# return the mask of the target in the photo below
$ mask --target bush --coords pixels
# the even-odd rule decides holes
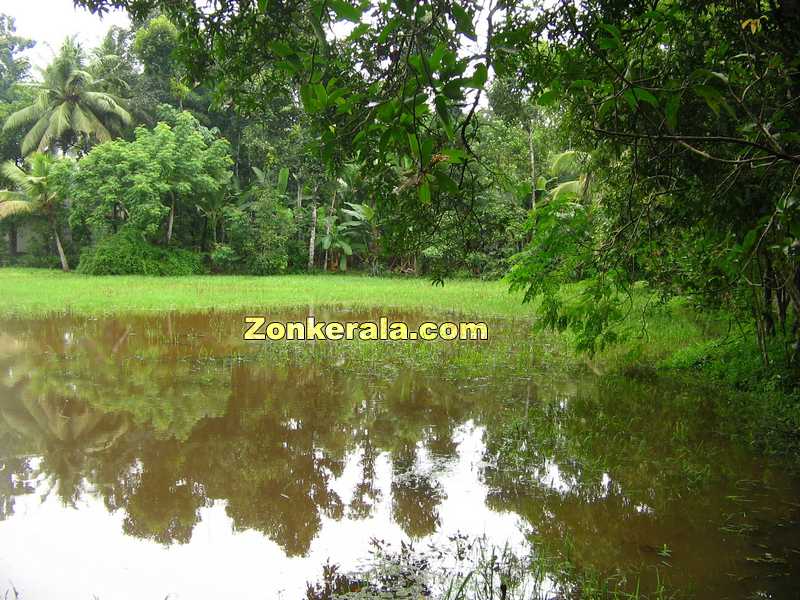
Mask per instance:
[[[84,250],[81,254],[77,272],[94,275],[123,275],[128,274],[170,276],[189,275],[203,272],[201,255],[185,250],[158,247],[148,243],[138,232],[125,229],[105,238],[95,246]]]
[[[230,245],[224,244],[215,244],[210,256],[213,272],[230,273],[236,272],[240,259]]]
[[[295,231],[292,212],[281,205],[280,198],[271,190],[262,190],[258,198],[246,208],[228,206],[225,210],[225,231],[227,235],[226,245],[217,245],[211,256],[214,270],[218,272],[231,273],[244,273],[258,275],[272,275],[286,272],[289,262],[287,249],[288,241]]]

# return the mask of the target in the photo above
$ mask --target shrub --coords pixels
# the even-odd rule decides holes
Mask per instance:
[[[210,256],[213,272],[231,273],[236,272],[240,259],[230,245],[224,244],[215,244]]]
[[[245,208],[241,207],[225,207],[225,229],[227,236],[227,245],[218,245],[212,255],[213,270],[229,273],[245,273],[257,275],[267,275],[285,273],[288,267],[288,240],[295,232],[292,212],[281,205],[280,200],[271,190],[263,190],[255,201]]]
[[[196,274],[203,272],[201,255],[185,250],[158,247],[147,242],[139,233],[132,230],[124,229],[105,238],[95,246],[84,250],[81,254],[77,271],[84,274],[101,275],[118,275],[129,274],[171,276]]]

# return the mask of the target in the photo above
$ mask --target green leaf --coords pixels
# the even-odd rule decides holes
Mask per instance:
[[[637,101],[642,101],[647,103],[654,107],[658,108],[658,101],[656,97],[650,92],[642,88],[632,88],[633,95]]]
[[[558,98],[559,94],[556,90],[549,89],[544,92],[540,94],[537,100],[537,104],[544,106],[549,106],[555,103]]]
[[[467,153],[463,150],[456,148],[449,148],[441,151],[440,153],[448,157],[448,161],[453,164],[463,163],[467,157]]]
[[[447,135],[451,140],[454,136],[454,132],[450,117],[446,100],[441,96],[437,95],[434,102],[437,115],[438,116]]]
[[[458,194],[458,185],[445,171],[441,170],[436,170],[435,175],[438,187],[450,194],[454,195]]]
[[[362,23],[354,28],[350,34],[347,39],[351,41],[356,40],[360,38],[370,30],[370,25],[367,23]]]
[[[327,92],[324,86],[318,83],[313,86],[317,101],[320,108],[324,108],[327,104],[327,98],[328,100]]]
[[[384,27],[381,31],[378,37],[378,43],[382,44],[386,42],[389,36],[399,25],[400,21],[398,17],[393,17]]]
[[[280,169],[278,176],[277,188],[280,194],[285,194],[288,186],[289,170],[286,166]]]
[[[300,89],[300,93],[301,101],[306,112],[310,114],[316,112],[317,108],[317,103],[315,97],[314,90],[311,84],[303,84]]]
[[[430,161],[433,149],[434,143],[434,139],[428,136],[421,144],[421,152],[420,161],[422,165],[427,165]]]
[[[453,2],[451,6],[452,15],[456,24],[456,31],[463,34],[470,39],[477,42],[477,36],[475,33],[473,26],[472,19],[465,9],[460,4]]]
[[[428,181],[424,181],[418,188],[418,192],[420,201],[424,204],[429,204],[431,201],[431,193],[430,186]]]
[[[360,9],[349,4],[349,3],[342,0],[328,0],[328,3],[340,20],[343,19],[356,23],[360,22],[362,13]]]
[[[486,83],[488,76],[488,71],[487,66],[483,63],[478,63],[475,68],[475,70],[471,80],[472,86],[476,88],[481,88]]]
[[[720,92],[714,87],[706,85],[694,85],[692,88],[695,93],[698,97],[702,98],[715,114],[719,117],[721,105],[725,102]]]
[[[459,100],[463,98],[463,89],[465,82],[465,80],[461,78],[457,78],[449,81],[443,86],[444,95],[448,98],[454,100]]]
[[[601,27],[612,35],[615,40],[621,40],[621,33],[618,27],[612,24],[602,24]]]
[[[420,157],[420,146],[418,138],[415,133],[408,133],[407,135],[410,151],[410,152],[417,160],[421,160]]]
[[[679,94],[675,94],[668,99],[665,109],[665,113],[667,124],[670,130],[675,130],[677,127],[677,121],[678,111],[680,107],[681,97]]]
[[[274,53],[280,57],[284,58],[293,54],[295,54],[295,52],[287,43],[280,40],[273,40],[269,45],[271,49]]]
[[[439,43],[434,50],[429,59],[429,65],[432,71],[438,71],[441,64],[442,59],[446,51],[445,46],[441,43]]]
[[[602,49],[607,50],[611,50],[615,49],[619,47],[619,41],[611,37],[601,37],[598,41],[598,46]]]
[[[283,60],[275,63],[275,67],[278,69],[289,72],[295,74],[299,73],[300,69],[298,65],[297,65],[291,61],[287,60]]]

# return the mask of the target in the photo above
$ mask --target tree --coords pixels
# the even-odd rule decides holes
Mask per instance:
[[[497,35],[498,43],[513,45],[515,53],[504,53],[495,70],[516,80],[544,106],[557,107],[575,148],[592,154],[593,171],[602,177],[596,225],[580,242],[582,258],[575,265],[594,270],[585,300],[579,307],[565,305],[554,298],[554,320],[601,338],[614,319],[607,319],[609,307],[637,280],[646,280],[659,295],[688,294],[701,306],[730,308],[738,317],[751,320],[765,364],[770,364],[766,340],[786,329],[796,366],[800,366],[799,322],[800,314],[800,212],[797,175],[800,164],[800,114],[796,73],[800,51],[798,3],[787,0],[765,3],[679,0],[673,2],[633,3],[616,0],[590,0],[579,5],[564,0],[510,20]],[[542,262],[528,273],[529,291],[538,288],[553,263]],[[569,237],[584,225],[579,220],[574,228],[565,223],[561,230]]]
[[[134,141],[116,140],[98,145],[81,159],[74,186],[74,202],[69,220],[74,227],[88,227],[100,237],[125,225],[134,228],[150,241],[160,240],[167,244],[171,243],[179,210],[188,218],[197,216],[197,204],[203,205],[205,199],[222,193],[231,176],[230,148],[227,141],[217,138],[214,132],[202,127],[192,115],[178,111],[162,116],[173,121],[173,126],[161,121],[154,129],[137,128]]]
[[[80,142],[88,144],[93,138],[101,142],[109,140],[131,122],[131,117],[119,98],[109,93],[95,90],[103,83],[94,78],[86,69],[84,53],[80,46],[73,39],[67,38],[54,61],[44,70],[44,80],[38,87],[38,93],[34,103],[8,116],[3,127],[6,131],[30,126],[22,142],[21,150],[24,156],[35,150],[54,152],[57,148],[64,152]]]
[[[30,103],[33,99],[29,89],[22,84],[29,76],[30,67],[29,60],[22,53],[33,46],[34,42],[16,35],[14,18],[0,13],[0,122],[4,122],[8,116]],[[21,136],[16,132],[0,131],[0,162],[7,160],[18,162],[22,159],[19,151]],[[8,218],[3,222],[8,233],[9,255],[13,258],[17,253],[17,218]],[[10,182],[0,181],[0,188]]]
[[[191,78],[213,84],[218,101],[248,112],[258,111],[267,99],[286,94],[298,98],[309,121],[311,155],[333,176],[344,161],[355,160],[368,178],[380,179],[387,193],[381,195],[379,211],[392,215],[398,231],[388,239],[415,238],[405,241],[418,246],[428,240],[440,221],[430,214],[440,208],[451,209],[460,217],[469,218],[478,166],[472,148],[475,117],[495,54],[492,38],[499,12],[505,3],[491,1],[482,11],[477,1],[412,2],[408,0],[366,3],[345,1],[301,0],[277,3],[246,0],[239,2],[222,1],[210,11],[199,11],[192,0],[78,0],[79,4],[101,14],[110,7],[125,7],[135,19],[160,9],[176,24],[180,42],[176,52]],[[476,22],[478,18],[485,20],[486,42],[467,52],[458,52],[467,40],[477,41]],[[336,23],[353,23],[350,35],[334,35]]]
[[[69,271],[69,266],[60,239],[57,214],[62,207],[64,182],[71,164],[66,161],[57,161],[45,154],[35,153],[27,161],[29,168],[28,173],[9,160],[1,166],[3,175],[14,184],[16,190],[0,190],[0,220],[18,214],[42,214],[47,220],[52,230],[63,271]]]
[[[15,85],[27,77],[30,67],[29,60],[20,54],[24,51],[33,47],[34,41],[15,35],[15,21],[13,17],[0,13],[0,101],[10,101],[9,94]]]

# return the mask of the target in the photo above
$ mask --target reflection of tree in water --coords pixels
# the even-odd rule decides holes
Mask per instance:
[[[401,448],[396,448],[393,457],[392,482],[392,513],[394,521],[399,524],[405,533],[413,538],[421,538],[434,532],[440,523],[438,507],[444,497],[442,489],[429,473],[420,472],[417,462],[417,446],[406,446]]]
[[[201,514],[200,509],[222,498],[236,530],[255,529],[270,537],[290,555],[306,554],[324,518],[368,518],[382,499],[376,480],[376,461],[383,452],[392,458],[392,510],[396,521],[412,538],[426,535],[436,529],[442,493],[432,474],[417,461],[418,449],[442,459],[456,454],[451,429],[467,415],[475,399],[454,392],[454,387],[405,375],[385,380],[363,379],[336,373],[326,364],[285,362],[266,366],[251,362],[228,364],[219,360],[204,360],[232,350],[220,337],[185,336],[188,325],[177,318],[168,326],[159,320],[134,320],[126,323],[68,320],[16,326],[27,350],[13,358],[19,392],[0,391],[4,419],[21,411],[40,429],[25,429],[28,452],[43,454],[42,469],[57,478],[71,501],[80,493],[80,480],[85,477],[102,496],[108,509],[125,511],[124,532],[164,544],[188,542]],[[350,457],[358,457],[360,474],[347,507],[331,487]],[[31,405],[44,411],[43,419],[31,414]],[[60,439],[66,420],[70,433]],[[66,452],[68,441],[76,451]]]
[[[86,477],[91,477],[95,462],[93,458],[107,450],[128,430],[129,422],[124,415],[108,415],[94,409],[78,399],[50,394],[31,397],[24,395],[15,402],[4,401],[0,407],[0,416],[8,427],[23,437],[30,445],[32,452],[44,456],[39,470],[50,474],[54,483],[58,483],[58,493],[66,503],[74,504],[82,490],[82,480]]]
[[[34,489],[27,481],[34,475],[27,458],[23,457],[8,457],[0,460],[0,521],[5,520],[14,513],[14,497],[33,493]]]
[[[694,569],[678,567],[680,561],[705,560],[704,574],[724,567],[736,544],[718,533],[726,515],[737,508],[725,499],[749,473],[756,479],[770,476],[715,435],[714,415],[708,409],[707,399],[683,386],[611,378],[578,386],[568,392],[548,390],[510,425],[508,416],[487,430],[489,505],[493,510],[518,512],[530,524],[536,543],[548,552],[559,554],[580,569],[586,568],[608,575],[620,568],[663,567],[664,556],[658,553],[666,545],[671,555],[668,562],[677,566],[666,573],[672,579]],[[656,585],[654,568],[645,571],[643,584]]]
[[[163,544],[186,543],[190,540],[194,527],[200,520],[199,509],[209,504],[201,483],[187,477],[185,466],[186,454],[181,444],[173,440],[159,441],[143,446],[140,461],[141,469],[133,469],[123,488],[114,497],[117,507],[124,508],[126,512],[123,528],[126,534],[155,541]]]
[[[360,448],[361,452],[360,461],[361,472],[359,480],[354,487],[353,496],[348,507],[348,516],[355,519],[364,519],[369,517],[377,504],[381,499],[381,491],[375,485],[376,473],[375,469],[378,453],[366,431],[360,438]]]
[[[223,364],[209,363],[199,367],[194,353],[204,356],[218,345],[213,337],[205,336],[188,345],[179,343],[181,336],[163,332],[188,329],[188,325],[173,316],[167,319],[171,324],[174,318],[180,322],[170,325],[157,325],[146,319],[133,319],[129,322],[89,320],[65,318],[28,322],[15,322],[9,327],[25,341],[25,352],[17,355],[15,371],[29,379],[30,388],[69,389],[71,394],[106,412],[127,412],[136,423],[169,432],[171,437],[185,437],[201,418],[223,414],[228,400],[229,370]]]

